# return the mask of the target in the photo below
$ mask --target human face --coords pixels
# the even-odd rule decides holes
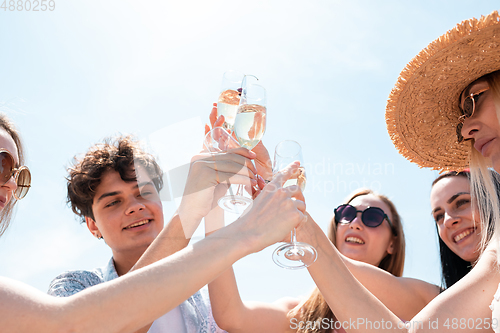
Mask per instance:
[[[437,225],[439,236],[449,249],[465,261],[472,262],[478,259],[479,254],[478,250],[481,239],[481,223],[476,223],[473,219],[473,213],[471,204],[470,183],[467,178],[460,176],[454,176],[441,179],[432,187],[430,199],[431,203],[432,214]],[[476,212],[475,216],[479,216]]]
[[[89,230],[97,237],[103,237],[108,246],[112,249],[115,260],[119,260],[123,257],[140,256],[157,236],[163,228],[163,218],[162,205],[155,187],[148,174],[143,168],[139,166],[137,177],[138,181],[125,182],[121,178],[119,173],[113,170],[108,171],[103,174],[100,184],[97,188],[92,207],[95,220],[88,217],[86,219]]]
[[[4,148],[10,152],[14,159],[16,167],[19,167],[19,158],[16,144],[10,135],[4,130],[0,128],[0,148]],[[13,191],[17,190],[17,186],[15,182],[14,177],[11,177],[7,182],[0,187],[0,211],[8,204],[11,199],[13,195]]]
[[[470,139],[474,139],[474,148],[482,154],[486,158],[490,160],[493,167],[496,171],[500,171],[500,124],[499,124],[492,90],[490,89],[479,96],[475,105],[475,113],[470,117],[465,119],[461,133],[465,140]],[[465,90],[461,97],[460,103],[463,103],[465,96],[476,93],[488,87],[487,81],[479,81],[473,84],[470,88]]]
[[[388,254],[392,254],[394,250],[394,242],[392,232],[390,226],[386,220],[379,226],[374,228],[366,227],[361,220],[361,213],[358,213],[355,219],[348,224],[337,224],[336,245],[341,253],[352,259],[364,262],[376,266],[378,266],[384,257]],[[376,196],[371,194],[367,194],[355,198],[349,203],[358,210],[364,210],[369,207],[377,207],[382,209],[389,217],[392,221],[393,219],[389,206]]]

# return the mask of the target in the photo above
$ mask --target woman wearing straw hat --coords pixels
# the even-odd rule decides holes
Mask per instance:
[[[497,195],[491,177],[498,174],[488,172],[487,167],[492,166],[496,171],[500,171],[500,119],[497,115],[500,111],[500,25],[500,17],[496,11],[487,16],[464,21],[433,42],[416,56],[403,70],[389,98],[386,116],[389,134],[401,154],[422,167],[429,167],[439,170],[460,170],[470,166],[472,175],[472,194],[477,200],[482,223],[493,217],[497,234],[500,213]],[[335,249],[314,223],[307,223],[298,232],[298,237],[314,246],[318,251],[318,261],[309,267],[309,271],[337,318],[349,332],[370,332],[391,331],[395,332],[490,331],[500,332],[500,294],[497,290],[500,282],[500,267],[497,259],[498,247],[498,235],[494,235],[471,272],[433,300],[409,322],[403,323],[352,276]],[[384,284],[384,274],[380,272],[379,282]]]

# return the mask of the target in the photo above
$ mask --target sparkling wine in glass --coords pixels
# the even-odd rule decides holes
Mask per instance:
[[[235,136],[241,147],[245,147],[249,150],[253,149],[260,141],[265,131],[266,125],[266,116],[267,112],[266,105],[266,91],[262,86],[255,84],[245,84],[244,82],[239,106],[233,128]],[[235,195],[231,195],[223,197],[218,201],[219,206],[228,211],[234,213],[241,213],[251,205],[252,199],[243,196],[243,185],[239,185]]]
[[[224,73],[223,76],[220,94],[218,99],[217,108],[217,116],[224,115],[225,120],[222,127],[229,132],[232,132],[235,119],[240,100],[242,89],[242,82],[245,75],[239,72],[231,70]]]
[[[291,241],[280,246],[273,252],[273,260],[278,266],[289,269],[298,269],[307,267],[316,261],[317,257],[317,252],[314,247],[306,243],[296,241],[295,227],[291,233]],[[303,192],[306,184],[306,174],[302,154],[302,150],[300,144],[295,141],[290,140],[286,140],[281,142],[276,146],[273,167],[273,173],[276,174],[292,162],[299,161],[300,165],[297,175],[285,182],[284,187],[294,185],[298,185]]]

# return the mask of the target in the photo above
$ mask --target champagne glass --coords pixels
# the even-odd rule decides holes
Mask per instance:
[[[211,130],[205,135],[204,146],[206,150],[212,154],[221,153],[225,152],[231,149],[239,148],[239,143],[222,127],[216,127]]]
[[[317,257],[317,252],[314,247],[306,243],[296,241],[296,230],[291,231],[291,242],[279,246],[273,253],[273,260],[278,266],[289,269],[298,269],[307,267],[316,261]],[[294,185],[298,185],[303,192],[306,184],[306,174],[303,161],[302,152],[300,144],[295,141],[290,140],[286,140],[281,142],[276,146],[273,167],[273,173],[275,174],[294,161],[299,161],[301,165],[298,170],[298,174],[285,182],[284,187]]]
[[[234,124],[234,135],[238,141],[241,147],[245,147],[249,150],[253,149],[260,141],[265,131],[266,123],[266,91],[262,86],[255,84],[247,84],[244,82],[239,106]],[[251,199],[243,196],[243,185],[239,185],[235,196],[223,196],[218,202],[219,206],[227,211],[235,213],[240,213],[253,203]]]
[[[232,149],[241,147],[234,137],[222,127],[215,127],[206,134],[204,142],[204,147],[212,154],[222,153]],[[243,208],[247,207],[252,204],[252,200],[239,194],[234,194],[233,185],[230,184],[228,179],[218,178],[219,183],[227,183],[229,186],[229,193],[231,194],[223,197],[218,201],[219,206],[233,213],[241,213]],[[221,205],[221,199],[223,198],[227,198],[228,202],[232,202],[234,206],[231,210]]]
[[[224,73],[223,76],[220,94],[218,99],[217,108],[217,117],[224,115],[225,120],[222,126],[224,129],[231,133],[232,131],[239,103],[242,90],[242,82],[245,75],[240,72],[231,70]]]

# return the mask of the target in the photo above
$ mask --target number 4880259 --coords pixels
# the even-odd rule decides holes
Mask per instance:
[[[54,11],[56,5],[54,0],[3,0],[0,6],[0,10],[7,11],[35,11],[33,12],[42,11]]]

